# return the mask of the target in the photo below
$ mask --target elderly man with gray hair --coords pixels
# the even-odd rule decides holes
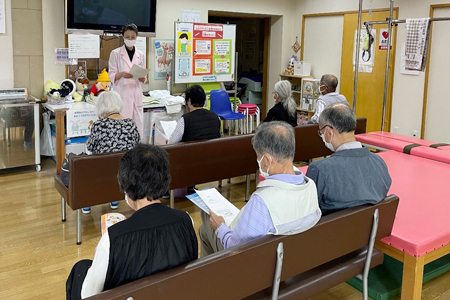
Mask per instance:
[[[332,104],[339,103],[349,105],[347,101],[345,96],[336,92],[337,84],[338,86],[338,80],[336,76],[330,74],[326,74],[321,77],[319,91],[321,95],[317,101],[315,112],[310,121],[306,122],[308,124],[317,124],[319,120],[319,117],[322,111],[328,106]]]
[[[284,122],[275,121],[268,123],[262,123],[257,129],[252,141],[260,171],[266,179],[258,184],[258,189],[254,192],[249,201],[241,210],[237,217],[233,220],[229,227],[224,223],[224,219],[213,212],[208,215],[202,211],[202,224],[199,230],[199,234],[201,241],[201,257],[205,256],[215,252],[259,238],[268,234],[279,235],[292,235],[308,230],[319,221],[321,214],[318,204],[317,193],[315,183],[298,171],[294,171],[293,162],[295,151],[295,138],[292,126]]]
[[[330,157],[316,161],[309,165],[307,172],[307,176],[316,182],[320,207],[324,215],[347,208],[365,204],[375,204],[385,198],[390,187],[392,181],[385,163],[381,157],[370,152],[368,148],[363,148],[360,142],[355,139],[356,118],[353,111],[349,106],[342,104],[333,104],[325,109],[320,116],[318,133],[327,148],[334,152]]]

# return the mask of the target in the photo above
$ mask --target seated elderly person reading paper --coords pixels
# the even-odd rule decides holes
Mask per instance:
[[[166,152],[158,146],[139,144],[124,155],[119,164],[118,180],[120,188],[125,194],[125,199],[128,204],[135,212],[131,217],[111,226],[102,237],[97,246],[93,261],[89,260],[81,260],[75,264],[66,284],[67,299],[83,299],[149,275],[179,266],[198,258],[198,244],[192,220],[186,212],[170,208],[160,202],[159,198],[167,191],[170,181],[169,164]]]
[[[295,150],[295,138],[292,126],[282,121],[275,121],[267,123],[263,123],[257,128],[252,143],[256,153],[261,174],[267,178],[258,184],[258,189],[254,192],[249,201],[242,209],[229,227],[225,225],[223,218],[211,211],[209,216],[202,211],[202,224],[199,230],[199,236],[201,240],[201,257],[205,256],[218,251],[262,237],[268,234],[281,235],[287,235],[296,234],[307,230],[315,225],[319,221],[321,213],[319,208],[315,183],[300,172],[295,172],[293,168],[293,161]]]
[[[368,148],[363,148],[360,142],[355,141],[356,118],[352,109],[347,104],[333,104],[325,109],[321,114],[319,120],[319,135],[325,144],[331,151],[336,151],[330,157],[316,161],[309,165],[306,175],[316,182],[320,207],[324,215],[335,211],[368,203],[375,204],[384,199],[391,185],[391,179],[385,162],[377,155],[370,152]]]

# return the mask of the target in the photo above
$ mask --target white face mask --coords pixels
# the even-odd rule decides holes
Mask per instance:
[[[269,173],[269,166],[266,171],[267,172],[263,172],[261,168],[261,163],[264,158],[264,154],[259,161],[257,160],[258,165],[259,167],[259,171],[261,175],[265,178],[269,176],[270,176]],[[272,161],[271,157],[269,156],[270,161]]]
[[[128,197],[128,196],[125,192],[125,200],[128,206],[134,210],[134,208],[130,205]]]
[[[132,40],[124,39],[124,42],[127,47],[133,47],[135,45],[136,41],[137,40]]]
[[[327,148],[334,152],[335,150],[332,144],[331,145],[332,136],[332,132],[331,134],[330,132],[331,136],[330,142],[326,142],[325,135],[326,134],[322,134],[321,136],[324,143]]]
[[[323,87],[327,88],[326,87],[325,85],[320,85],[319,88],[319,95],[323,95],[322,88]]]

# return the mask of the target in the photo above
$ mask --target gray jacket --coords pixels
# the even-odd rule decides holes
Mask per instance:
[[[359,148],[357,149],[348,149],[335,152],[330,157],[313,162],[308,168],[306,176],[315,181],[318,192],[319,205],[324,215],[335,211],[368,203],[375,204],[382,200],[387,194],[392,181],[385,163],[379,156],[370,152],[368,148]]]

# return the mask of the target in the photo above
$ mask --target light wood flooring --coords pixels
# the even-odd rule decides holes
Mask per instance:
[[[81,259],[92,258],[97,244],[101,236],[100,223],[100,215],[110,211],[109,205],[101,205],[92,208],[91,214],[82,216],[83,231],[82,236],[83,243],[78,247],[75,242],[75,212],[68,207],[66,222],[61,222],[60,203],[60,198],[54,187],[55,163],[49,159],[43,159],[42,164],[42,172],[36,172],[33,166],[10,170],[0,170],[0,299],[65,299],[65,282],[74,263]],[[450,271],[424,284],[423,298],[428,300],[435,299],[439,300],[450,299]],[[232,185],[223,180],[222,194],[239,208],[244,205],[245,179],[241,178],[232,178]],[[361,293],[344,283],[312,298],[317,299],[339,299],[352,300],[361,299]],[[197,230],[201,222],[199,210],[187,200],[179,200],[175,203],[176,208],[187,210],[193,218]],[[132,213],[125,202],[121,200],[118,211],[128,216]],[[217,182],[198,186],[201,188],[206,186],[217,187]],[[251,186],[254,191],[254,180]]]

